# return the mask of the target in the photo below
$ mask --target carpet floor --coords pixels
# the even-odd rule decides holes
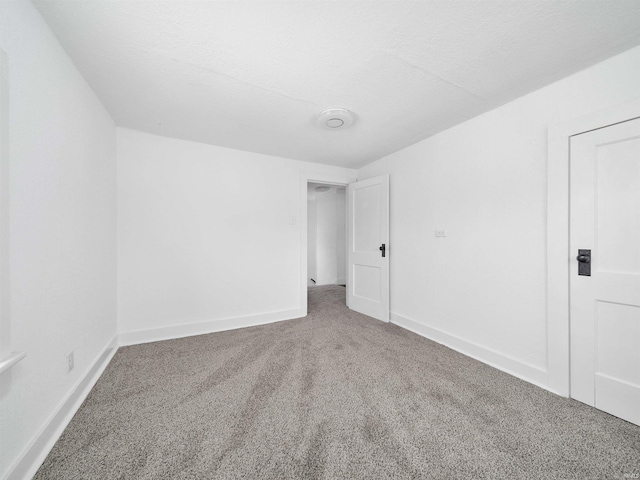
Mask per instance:
[[[578,402],[555,395],[403,329],[346,309],[344,288],[336,286],[310,287],[308,317],[250,328],[120,348],[105,371],[37,473],[35,479],[545,479],[594,479],[637,478],[640,473],[640,428]]]

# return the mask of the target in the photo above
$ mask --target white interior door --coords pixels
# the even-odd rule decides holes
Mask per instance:
[[[571,397],[636,424],[640,424],[640,119],[636,119],[571,137],[570,183],[570,244],[573,258],[570,278],[571,384]],[[590,276],[579,275],[579,265],[591,267]],[[578,260],[578,249],[591,250],[589,264],[586,253]]]
[[[352,309],[383,321],[389,322],[389,176],[385,175],[350,184],[348,188],[348,242],[347,305]]]

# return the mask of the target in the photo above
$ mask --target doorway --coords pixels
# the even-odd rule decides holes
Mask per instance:
[[[389,239],[389,175],[383,175],[360,181],[348,175],[338,175],[304,172],[301,176],[300,246],[300,309],[303,316],[308,313],[308,300],[307,296],[309,284],[346,284],[346,305],[351,309],[386,322],[389,322],[389,261],[387,252]],[[312,243],[311,249],[316,251],[315,258],[308,255],[309,246],[308,237],[315,238],[315,243],[319,243],[317,230],[318,214],[317,203],[311,207],[311,216],[316,220],[309,225],[309,197],[310,183],[315,196],[335,190],[338,199],[344,198],[344,205],[333,210],[335,217],[344,218],[340,226],[335,225],[335,264],[332,260],[331,275],[318,279],[318,264],[317,245]],[[346,261],[337,258],[344,250],[346,254]]]
[[[307,192],[307,286],[334,285],[346,285],[346,245],[347,241],[346,232],[346,186],[309,182]]]

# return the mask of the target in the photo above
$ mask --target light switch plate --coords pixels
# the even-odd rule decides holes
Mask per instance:
[[[438,237],[446,237],[447,235],[447,233],[445,229],[436,229],[435,232],[435,236]]]

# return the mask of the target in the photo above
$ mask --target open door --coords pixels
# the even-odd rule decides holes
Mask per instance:
[[[383,321],[389,322],[389,178],[387,174],[348,185],[348,215],[347,304],[351,309]]]

